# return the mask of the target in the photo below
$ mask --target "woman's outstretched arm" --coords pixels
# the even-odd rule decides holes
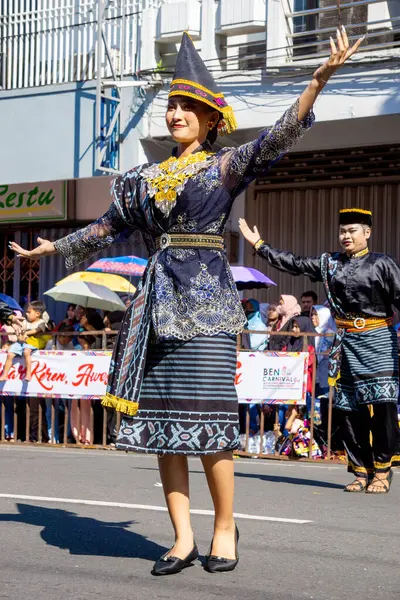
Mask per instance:
[[[94,222],[58,240],[51,241],[38,238],[38,246],[30,250],[25,249],[14,242],[10,242],[10,248],[19,256],[32,259],[41,258],[59,253],[65,258],[66,267],[70,269],[85,260],[107,248],[114,242],[126,241],[138,226],[135,216],[136,190],[136,170],[132,170],[126,174],[118,177],[113,181],[112,190],[114,200],[107,212]],[[129,215],[125,214],[127,210],[125,197],[129,197],[132,210]]]
[[[108,211],[99,219],[87,226],[58,240],[51,241],[38,238],[38,246],[30,250],[25,249],[14,242],[10,242],[10,248],[16,252],[18,256],[24,257],[32,259],[42,258],[59,253],[64,256],[67,268],[71,269],[81,262],[107,248],[113,243],[117,241],[125,241],[133,231],[125,223],[115,205],[116,204],[112,204]]]
[[[265,243],[261,237],[256,226],[251,230],[244,218],[239,220],[239,226],[242,233],[246,240],[251,244],[258,255],[266,260],[270,265],[279,270],[295,276],[301,275],[305,275],[309,277],[314,281],[321,281],[321,261],[320,257],[301,257],[297,256],[292,253],[276,249]]]
[[[337,30],[337,44],[331,39],[331,54],[328,60],[316,70],[310,83],[300,96],[271,127],[268,127],[261,131],[257,139],[235,148],[228,148],[221,152],[220,164],[223,184],[230,192],[234,200],[255,178],[266,173],[275,161],[279,160],[283,155],[295,146],[308,129],[312,126],[314,121],[313,106],[319,94],[329,79],[359,47],[364,38],[359,39],[354,46],[350,48],[346,32],[343,27],[341,32]]]
[[[331,54],[328,60],[314,72],[313,77],[310,83],[300,96],[299,101],[299,105],[298,120],[301,121],[306,118],[313,106],[318,96],[330,78],[345,62],[349,58],[357,51],[365,37],[360,38],[351,48],[350,46],[347,34],[344,26],[337,30],[336,39],[336,45],[332,37],[330,39]]]

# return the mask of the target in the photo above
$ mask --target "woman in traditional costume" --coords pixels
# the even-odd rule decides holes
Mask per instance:
[[[341,210],[339,216],[339,239],[344,252],[327,254],[314,258],[298,257],[289,252],[277,250],[262,241],[256,227],[251,231],[244,219],[240,219],[240,228],[245,238],[253,245],[256,252],[272,266],[293,275],[307,275],[314,281],[323,282],[329,302],[335,313],[337,332],[330,356],[329,373],[329,384],[335,386],[334,406],[339,409],[343,441],[348,455],[348,468],[356,477],[355,481],[344,488],[347,492],[388,493],[392,477],[391,463],[395,452],[398,433],[397,408],[399,381],[397,335],[393,325],[393,306],[400,310],[400,266],[388,255],[369,252],[368,245],[372,224],[372,212],[356,208]]]
[[[305,91],[274,125],[262,131],[257,139],[238,148],[226,147],[218,152],[211,150],[217,134],[229,134],[237,127],[234,114],[202,61],[189,36],[184,33],[169,94],[166,122],[177,147],[169,159],[161,163],[141,165],[116,178],[112,185],[113,202],[105,215],[89,226],[55,242],[40,240],[37,248],[28,252],[13,242],[12,248],[21,255],[35,258],[59,252],[64,255],[68,269],[138,230],[142,233],[150,258],[139,292],[126,313],[113,355],[105,404],[124,413],[117,443],[118,448],[157,454],[164,491],[175,534],[175,544],[153,567],[153,575],[164,575],[179,572],[199,556],[190,523],[189,505],[188,454],[201,457],[215,509],[214,534],[205,568],[212,572],[233,570],[238,562],[238,532],[233,519],[234,472],[232,452],[239,447],[238,405],[234,382],[236,363],[236,335],[241,332],[246,320],[224,250],[223,234],[234,200],[257,176],[262,174],[300,139],[313,122],[312,106],[329,78],[358,47],[360,39],[351,50],[344,30],[337,36],[338,50],[331,39],[332,54],[328,61],[318,69]]]

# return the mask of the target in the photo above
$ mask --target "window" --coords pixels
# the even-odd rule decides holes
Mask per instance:
[[[293,18],[293,33],[303,33],[317,29],[318,14],[312,14],[310,15],[303,15]],[[298,46],[302,46],[306,44],[312,43],[317,41],[317,37],[316,34],[311,34],[298,37],[293,39],[293,56],[302,56],[310,54],[314,54],[317,50],[317,46],[295,48]],[[294,0],[294,12],[299,12],[301,11],[315,9],[319,7],[319,0]]]

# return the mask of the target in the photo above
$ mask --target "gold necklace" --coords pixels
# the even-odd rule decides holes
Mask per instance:
[[[183,157],[171,157],[161,163],[152,165],[142,171],[142,175],[147,184],[149,197],[155,197],[155,205],[167,216],[175,205],[178,196],[183,190],[186,184],[187,180],[196,175],[202,168],[206,167],[209,157],[215,154],[207,151],[202,151]]]

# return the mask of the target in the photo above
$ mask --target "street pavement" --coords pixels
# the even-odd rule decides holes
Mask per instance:
[[[236,509],[240,536],[240,564],[233,573],[211,575],[204,571],[200,562],[178,575],[158,579],[150,575],[152,564],[172,543],[172,533],[165,507],[155,458],[118,452],[1,445],[0,450],[0,599],[37,600],[99,600],[113,598],[120,600],[203,600],[227,598],[231,600],[343,600],[400,600],[400,526],[400,470],[396,471],[390,495],[344,494],[341,489],[351,479],[342,465],[293,463],[248,459],[236,460]],[[193,523],[199,548],[204,555],[212,537],[212,508],[200,460],[190,459]]]

